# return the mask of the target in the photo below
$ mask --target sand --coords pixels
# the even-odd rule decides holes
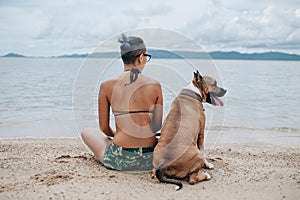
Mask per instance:
[[[223,199],[300,199],[300,147],[261,143],[235,144],[221,144],[214,147],[209,153],[208,158],[215,166],[215,170],[202,170],[209,172],[212,176],[212,180],[193,185],[184,182],[183,188],[179,191],[174,191],[174,185],[159,183],[157,179],[151,177],[151,172],[128,173],[109,170],[96,161],[78,138],[70,139],[46,139],[29,138],[25,139],[0,139],[0,167],[1,171],[0,188],[0,199]]]

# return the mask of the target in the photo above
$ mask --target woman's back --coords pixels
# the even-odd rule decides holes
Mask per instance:
[[[157,142],[155,134],[161,128],[162,122],[162,109],[163,103],[161,87],[159,83],[141,74],[146,64],[151,59],[151,55],[147,54],[147,49],[142,39],[134,36],[128,38],[123,34],[119,37],[121,55],[124,65],[124,72],[116,78],[109,79],[101,84],[98,99],[98,106],[99,124],[100,130],[89,128],[82,131],[82,139],[94,153],[96,158],[102,162],[107,168],[119,170],[152,170],[152,155],[154,147]],[[110,125],[110,119],[111,109],[115,117],[116,126],[116,130],[113,130]]]
[[[154,146],[156,142],[155,133],[160,125],[156,123],[162,119],[152,120],[153,118],[162,116],[158,113],[162,105],[161,88],[159,83],[147,77],[140,74],[135,82],[129,84],[130,76],[130,72],[126,71],[117,78],[106,81],[102,84],[102,87],[110,91],[107,96],[113,112],[115,116],[116,128],[116,132],[114,137],[114,141],[117,145],[125,147],[141,147]]]

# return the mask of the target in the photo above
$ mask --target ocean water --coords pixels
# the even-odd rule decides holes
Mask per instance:
[[[222,139],[230,142],[230,137],[222,137],[231,134],[242,140],[244,138],[260,139],[260,141],[282,141],[287,140],[293,143],[300,144],[300,108],[298,104],[300,97],[300,62],[288,61],[259,61],[237,60],[186,60],[164,59],[153,59],[146,66],[143,73],[161,82],[164,96],[164,118],[168,112],[170,104],[181,88],[191,81],[195,69],[199,69],[202,74],[215,77],[220,85],[229,91],[222,99],[225,103],[225,107],[213,107],[205,104],[207,120],[206,128],[208,133],[207,140],[214,142]],[[100,82],[110,77],[122,73],[122,64],[120,59],[109,59],[39,58],[0,58],[0,138],[31,137],[77,137],[81,129],[87,126],[97,127],[97,98]],[[115,122],[112,116],[112,127]]]

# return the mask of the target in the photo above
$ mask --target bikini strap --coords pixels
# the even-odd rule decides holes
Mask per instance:
[[[140,113],[153,113],[153,111],[146,110],[142,110],[140,111],[113,111],[114,115],[117,116],[129,114]]]

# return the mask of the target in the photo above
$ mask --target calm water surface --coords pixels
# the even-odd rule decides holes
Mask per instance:
[[[122,73],[122,64],[119,60],[91,59],[87,61],[83,59],[25,58],[0,58],[0,96],[0,138],[15,137],[74,137],[78,136],[78,130],[85,126],[97,126],[97,107],[96,102],[99,85],[103,79]],[[167,114],[171,102],[183,86],[189,82],[193,75],[193,66],[197,66],[201,73],[216,77],[219,84],[229,91],[222,100],[226,103],[224,108],[206,106],[207,124],[207,130],[213,132],[228,132],[243,134],[269,133],[291,138],[299,142],[300,130],[300,108],[298,104],[300,97],[300,62],[282,61],[260,61],[222,60],[212,61],[194,60],[190,62],[178,60],[154,59],[146,67],[143,73],[154,78],[162,83],[164,96],[164,118]]]

